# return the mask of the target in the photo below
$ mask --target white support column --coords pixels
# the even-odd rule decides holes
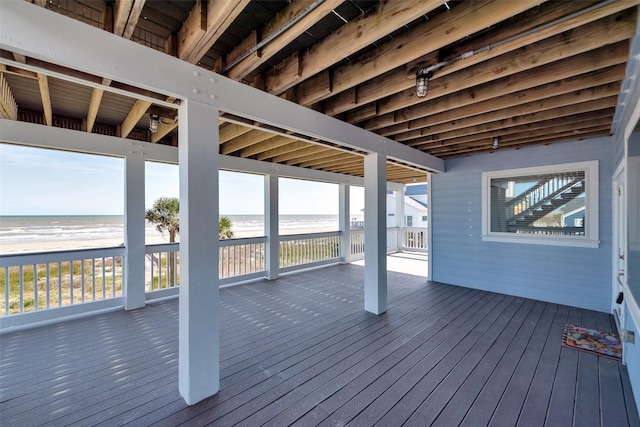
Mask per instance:
[[[364,160],[365,184],[365,289],[365,310],[375,314],[383,314],[387,308],[387,277],[386,254],[386,156],[381,154],[373,153],[367,155]]]
[[[179,111],[179,142],[180,210],[180,276],[179,321],[179,390],[186,403],[192,405],[219,392],[219,305],[218,250],[219,246],[218,227],[219,208],[218,201],[218,109],[192,100],[182,102]]]
[[[395,213],[396,221],[396,226],[398,227],[397,240],[397,245],[400,252],[402,252],[404,243],[405,211],[404,194],[405,190],[405,186],[403,186],[402,189],[395,191],[396,199]]]
[[[265,205],[264,210],[265,214],[264,218],[265,224],[265,234],[267,238],[267,245],[265,265],[266,269],[266,278],[273,281],[279,277],[279,199],[279,178],[277,175],[269,174],[265,175],[264,200]]]
[[[145,161],[141,154],[133,153],[125,158],[125,245],[126,249],[125,310],[131,310],[143,307],[145,303],[145,188]]]
[[[350,185],[344,183],[339,185],[339,228],[341,232],[340,241],[340,250],[341,262],[345,264],[350,262],[351,251],[350,244]]]

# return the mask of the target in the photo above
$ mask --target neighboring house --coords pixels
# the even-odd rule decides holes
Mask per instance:
[[[406,227],[428,227],[427,183],[417,185],[407,185],[404,194],[404,222],[401,224]],[[396,215],[396,195],[392,192],[387,192],[387,227],[394,227],[398,226],[398,221]]]

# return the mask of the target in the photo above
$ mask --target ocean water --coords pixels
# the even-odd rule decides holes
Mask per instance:
[[[0,216],[0,242],[7,243],[32,242],[58,240],[116,239],[124,239],[124,216]],[[280,215],[280,234],[290,234],[304,230],[312,231],[317,230],[338,230],[338,215]],[[264,235],[263,215],[229,215],[235,235],[246,237]],[[147,223],[145,233],[149,237],[155,237],[161,235],[153,224]]]

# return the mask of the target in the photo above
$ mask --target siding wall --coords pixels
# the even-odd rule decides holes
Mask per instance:
[[[612,150],[610,138],[597,138],[592,140],[563,143],[517,150],[506,150],[484,155],[453,159],[446,162],[446,173],[433,175],[432,186],[433,249],[430,255],[433,259],[432,277],[434,281],[515,295],[606,312],[610,312],[612,299],[611,273],[612,227],[611,187],[612,183]],[[599,160],[599,222],[600,245],[598,249],[510,243],[483,242],[481,236],[481,173],[488,171],[583,161]]]

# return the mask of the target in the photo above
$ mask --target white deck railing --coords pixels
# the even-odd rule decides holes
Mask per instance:
[[[226,239],[220,241],[219,266],[219,278],[221,284],[225,284],[240,280],[246,280],[264,276],[266,271],[265,262],[267,237],[255,237],[253,238]]]
[[[125,247],[110,248],[6,255],[0,256],[0,314],[6,316],[49,309],[114,298],[122,296],[125,283],[123,273],[125,258]]]
[[[428,252],[428,229],[420,227],[406,227],[403,229],[403,233],[402,246],[403,250],[408,250],[418,252]]]
[[[75,310],[66,310],[71,314],[91,312],[92,308],[80,308],[83,303],[95,303],[95,309],[116,307],[124,302],[126,252],[124,247],[7,255],[0,256],[0,318],[5,318],[18,314],[47,311],[47,309],[77,306]],[[279,237],[279,272],[286,272],[316,266],[339,262],[343,253],[340,248],[341,232],[300,234]],[[224,240],[220,241],[219,266],[220,285],[266,276],[266,237],[256,237]],[[177,294],[180,281],[180,255],[178,243],[146,245],[145,286],[146,298],[150,299]],[[427,228],[394,228],[387,228],[387,251],[392,252],[402,249],[427,251]],[[348,260],[355,260],[364,256],[364,229],[349,231]],[[47,314],[46,320],[55,316]]]
[[[280,236],[280,245],[279,249],[280,263],[280,271],[285,272],[301,268],[326,264],[339,261],[340,259],[340,238],[341,232],[314,233]]]
[[[365,230],[363,229],[349,230],[350,254],[349,260],[356,260],[364,258],[365,246]],[[387,229],[387,253],[395,252],[399,250],[401,244],[398,240],[399,232],[399,227],[391,227]]]

